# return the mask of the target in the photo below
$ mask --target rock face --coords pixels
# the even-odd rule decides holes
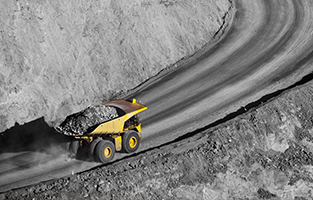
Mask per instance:
[[[193,53],[205,44],[211,41],[223,22],[223,17],[230,5],[229,0],[141,0],[77,1],[73,0],[63,1],[59,0],[51,1],[23,0],[19,1],[0,1],[0,8],[0,97],[0,133],[16,123],[21,124],[43,117],[50,125],[54,125],[69,115],[85,108],[91,104],[98,104],[107,99],[114,93],[128,90],[157,73],[162,69]]]

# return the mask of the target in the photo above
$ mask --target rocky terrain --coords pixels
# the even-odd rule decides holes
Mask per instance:
[[[16,1],[0,1],[0,70],[0,133],[16,124],[23,124],[43,117],[51,127],[63,120],[66,116],[84,109],[89,105],[98,104],[105,100],[110,98],[113,94],[129,90],[155,74],[186,56],[190,55],[207,43],[213,40],[224,21],[224,16],[230,6],[231,2],[227,0],[140,0],[128,1],[124,0],[110,1],[79,1],[73,0],[63,1],[59,0],[53,1],[18,0]]]
[[[120,199],[242,199],[295,199],[299,200],[312,199],[313,178],[313,126],[312,115],[313,81],[295,87],[266,102],[261,103],[268,96],[250,104],[214,123],[154,148],[139,152],[117,161],[59,179],[52,180],[5,192],[0,194],[0,199]],[[161,69],[179,60],[184,53],[190,54],[203,44],[195,42],[203,38],[193,38],[196,32],[191,34],[177,43],[177,28],[182,35],[187,31],[198,30],[198,28],[179,29],[194,20],[200,10],[206,13],[217,12],[215,25],[223,23],[223,15],[229,2],[215,1],[196,2],[190,1],[161,1],[153,3],[149,1],[133,1],[130,5],[120,1],[100,4],[81,7],[78,1],[75,5],[81,11],[63,18],[54,26],[47,26],[51,32],[45,35],[51,39],[43,46],[52,54],[43,54],[41,62],[49,60],[50,64],[37,71],[32,69],[22,73],[24,65],[18,63],[29,63],[31,59],[19,49],[23,46],[16,43],[18,37],[14,36],[11,44],[14,48],[7,48],[6,51],[15,51],[6,58],[15,63],[6,72],[11,79],[17,72],[21,72],[15,81],[26,84],[8,91],[10,83],[6,83],[3,89],[3,115],[1,122],[4,128],[10,127],[15,122],[22,123],[43,116],[46,121],[53,126],[61,117],[82,109],[83,105],[111,97],[114,91],[126,91],[131,84],[135,85],[155,74]],[[130,27],[130,24],[119,23],[117,33],[100,31],[103,25],[116,26],[113,21],[103,22],[104,14],[94,10],[110,8],[112,13],[127,21],[136,4],[150,12],[131,26],[137,31],[122,28]],[[147,35],[136,35],[140,29],[151,24],[138,25],[154,16],[152,21],[157,22],[160,16],[151,8],[161,8],[169,12],[162,12],[166,17],[172,10],[172,15],[180,19],[171,24],[172,20],[159,21],[163,29],[154,29],[158,24],[150,25],[155,35],[148,36],[143,47],[137,42]],[[55,23],[55,19],[66,14],[67,9],[72,8],[74,4],[68,3],[37,3],[44,7],[35,7],[37,11],[43,11],[39,20],[47,19],[46,13],[52,13],[53,19],[45,23]],[[88,40],[93,42],[94,46],[87,46],[84,29],[81,33],[81,38],[70,31],[84,27],[78,19],[87,21],[85,25],[91,26],[90,17],[100,25],[89,33]],[[32,14],[30,3],[25,1],[17,1],[16,7]],[[99,84],[102,77],[106,77],[104,81],[121,80],[125,83],[108,84],[104,89]],[[180,53],[169,44],[183,44],[188,45]],[[67,23],[71,20],[75,21],[70,30],[67,26],[57,27],[63,23]],[[67,31],[67,35],[49,35],[58,30]],[[104,64],[108,60],[119,63],[118,67]],[[168,30],[165,35],[171,39],[165,41],[165,36],[155,30]],[[179,54],[171,63],[169,58],[161,56]],[[4,27],[13,27],[9,20],[5,20]],[[211,3],[217,7],[203,8],[206,3]],[[58,52],[55,47],[59,45],[63,46],[63,51]],[[37,73],[35,78],[27,78],[33,71]],[[117,40],[108,42],[108,34]],[[110,45],[118,44],[118,48],[106,48]],[[85,18],[74,18],[85,12]],[[149,69],[142,68],[145,62],[148,62]],[[156,37],[156,32],[161,34],[158,43]],[[141,17],[140,12],[135,12],[134,17]],[[35,37],[22,41],[27,44]],[[200,7],[192,11],[197,2]],[[22,62],[16,62],[16,58],[23,58]],[[6,7],[15,6],[2,2]],[[29,100],[36,99],[34,104],[29,103]],[[214,38],[215,29],[209,39]],[[51,77],[45,73],[53,72]],[[164,29],[164,24],[168,25],[168,29]],[[129,32],[136,32],[133,37]],[[6,133],[14,132],[12,128]],[[177,12],[173,9],[184,9]],[[40,123],[45,124],[42,117]],[[24,27],[21,22],[18,27]],[[7,92],[13,91],[13,96]],[[43,129],[39,126],[32,128]],[[2,36],[7,35],[2,31]],[[151,48],[156,51],[151,53]],[[127,33],[119,30],[127,30]],[[124,40],[119,40],[123,36]]]
[[[278,97],[228,121],[212,128],[204,128],[174,142],[130,157],[121,161],[117,161],[111,165],[105,165],[92,170],[59,179],[45,182],[0,194],[0,199],[180,199],[184,200],[191,199],[258,199],[285,200],[289,199],[306,200],[313,198],[313,135],[313,107],[312,103],[313,93],[313,81],[283,93]]]

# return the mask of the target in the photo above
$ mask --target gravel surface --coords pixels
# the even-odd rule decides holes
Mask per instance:
[[[298,199],[313,199],[313,181],[313,124],[312,120],[313,114],[313,81],[305,85],[284,93],[278,97],[231,120],[215,127],[197,132],[192,136],[166,145],[162,145],[152,150],[140,153],[123,160],[115,162],[111,165],[98,167],[92,170],[76,174],[59,179],[45,182],[0,194],[2,199],[151,199],[254,199],[289,200]]]
[[[150,148],[119,161],[84,172],[53,181],[46,182],[2,194],[2,198],[67,199],[190,199],[311,199],[312,153],[311,134],[312,130],[312,84],[294,90],[269,103],[255,109],[246,114],[211,129],[194,131],[195,135],[172,143],[170,137],[184,136],[188,129],[206,125],[262,97],[267,94],[289,86],[312,70],[312,29],[310,25],[312,1],[238,1],[237,14],[228,35],[215,47],[213,53],[191,67],[185,66],[158,82],[146,83],[154,86],[137,93],[150,109],[144,116],[148,135],[142,145]]]

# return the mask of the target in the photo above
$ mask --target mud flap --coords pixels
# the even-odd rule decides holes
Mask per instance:
[[[122,137],[117,135],[112,136],[113,140],[114,138],[115,147],[116,151],[120,151],[122,148]]]

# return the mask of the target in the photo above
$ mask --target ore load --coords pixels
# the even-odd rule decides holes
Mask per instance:
[[[118,115],[116,108],[102,105],[98,105],[100,106],[93,106],[89,107],[81,112],[75,113],[69,116],[57,127],[56,126],[57,131],[65,135],[72,136],[82,136],[87,133],[89,132],[87,131],[93,128],[93,127],[110,120],[116,118]]]

